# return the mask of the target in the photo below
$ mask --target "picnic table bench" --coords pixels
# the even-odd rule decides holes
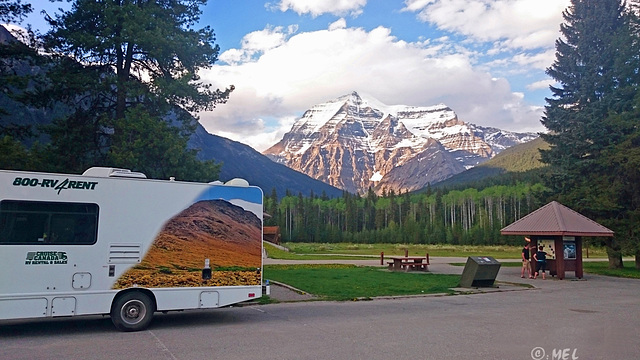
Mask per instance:
[[[396,271],[409,271],[413,270],[428,271],[428,266],[429,264],[428,257],[390,257],[391,261],[387,262],[389,270]]]

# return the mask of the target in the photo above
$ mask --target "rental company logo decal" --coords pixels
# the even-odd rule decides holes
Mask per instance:
[[[68,260],[67,257],[67,253],[62,251],[30,251],[32,252],[27,252],[26,256],[25,265],[46,265],[67,264]]]
[[[69,189],[75,189],[94,190],[98,182],[94,182],[73,180],[66,179],[61,182],[60,180],[49,179],[27,178],[15,177],[13,184],[14,186],[35,187],[51,188],[58,191],[58,195],[62,190]]]

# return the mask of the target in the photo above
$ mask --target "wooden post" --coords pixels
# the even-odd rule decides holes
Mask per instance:
[[[405,249],[405,255],[403,256],[408,257],[408,249]]]
[[[429,254],[430,253],[426,253],[426,264],[429,265],[430,265]]]
[[[380,265],[384,265],[384,252],[381,252],[380,263]]]
[[[582,237],[577,237],[575,238],[576,246],[576,260],[575,275],[578,279],[582,279],[583,277],[583,269],[582,248]]]
[[[559,279],[563,280],[565,276],[565,272],[564,249],[564,242],[562,236],[556,236],[554,240],[555,253],[556,261],[555,259],[556,269],[556,273]]]
[[[530,259],[529,264],[530,276],[534,276],[536,270],[536,266],[535,261],[533,257],[534,253],[536,252],[538,247],[537,242],[537,238],[536,238],[532,236],[531,241],[529,247],[529,253],[530,251],[529,258]]]

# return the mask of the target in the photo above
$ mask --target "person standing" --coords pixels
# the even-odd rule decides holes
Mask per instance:
[[[532,279],[534,277],[531,275],[530,256],[530,250],[529,252],[530,244],[530,239],[526,237],[525,238],[526,242],[522,250],[521,257],[522,259],[522,263],[521,278],[525,278],[525,271],[527,272],[528,278]]]
[[[546,252],[544,252],[544,248],[543,246],[539,246],[539,250],[533,255],[534,259],[536,262],[536,269],[534,277],[536,280],[540,271],[542,271],[542,277],[544,281],[546,278]]]

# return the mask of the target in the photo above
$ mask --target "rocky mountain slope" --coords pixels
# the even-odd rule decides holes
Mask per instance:
[[[550,145],[539,137],[529,142],[516,145],[507,149],[491,159],[477,166],[455,175],[441,182],[434,184],[435,187],[446,187],[450,188],[454,187],[475,186],[476,183],[492,178],[517,174],[531,173],[539,170],[542,174],[542,169],[548,166],[540,161],[540,149],[547,150]]]
[[[285,196],[287,190],[294,195],[301,193],[305,196],[309,196],[311,192],[317,195],[325,194],[330,197],[338,197],[342,195],[342,191],[337,188],[280,164],[275,163],[249,146],[229,139],[208,133],[199,123],[195,132],[191,137],[188,144],[190,148],[198,149],[198,158],[205,160],[212,159],[216,162],[222,163],[220,178],[224,182],[237,177],[245,179],[252,185],[261,187],[266,196],[269,196],[274,188],[279,198]]]
[[[370,186],[380,193],[384,189],[400,192],[420,189],[431,183],[441,181],[487,160],[508,147],[535,139],[537,134],[530,133],[516,133],[466,123],[458,119],[453,110],[442,104],[429,107],[416,107],[401,105],[388,106],[370,97],[364,97],[354,92],[331,101],[313,106],[298,120],[280,142],[262,153],[277,162],[334,186],[355,193],[365,193]]]

